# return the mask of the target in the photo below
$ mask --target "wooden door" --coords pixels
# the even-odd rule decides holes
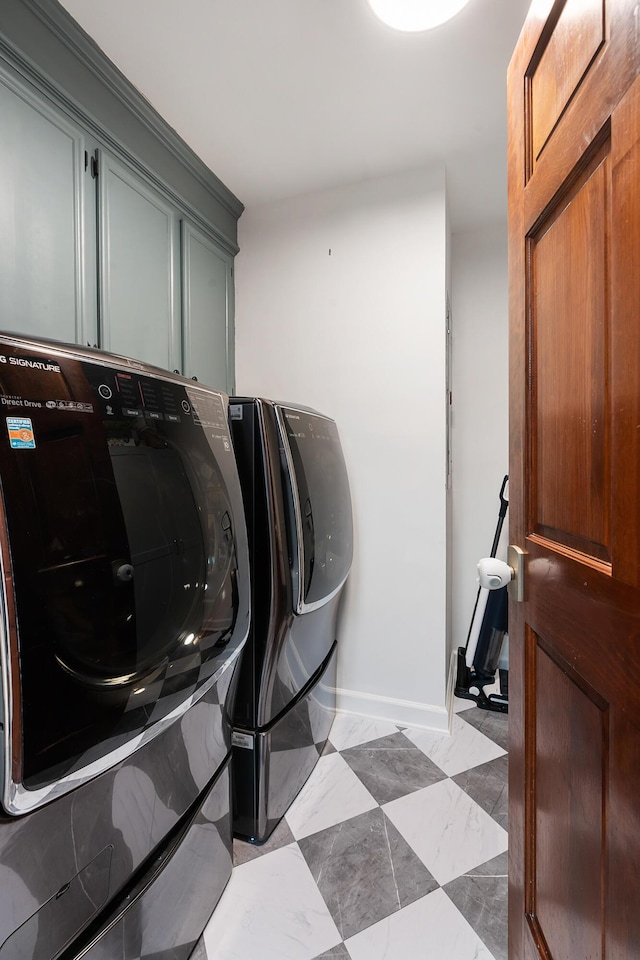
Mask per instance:
[[[509,150],[511,367],[510,540],[527,551],[525,601],[510,607],[511,700],[510,806],[510,960],[629,960],[640,955],[640,78],[640,16],[636,0],[535,0],[509,69]]]

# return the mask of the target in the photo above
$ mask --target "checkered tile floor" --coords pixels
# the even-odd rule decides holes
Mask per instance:
[[[308,781],[268,843],[260,847],[234,842],[235,871],[191,960],[338,960],[506,960],[507,848],[507,716],[481,711],[467,701],[458,701],[452,736],[337,715],[325,751]]]

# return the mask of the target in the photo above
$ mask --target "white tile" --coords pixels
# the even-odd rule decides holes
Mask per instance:
[[[444,892],[439,889],[359,933],[345,942],[352,960],[494,960],[493,956]]]
[[[367,742],[394,734],[398,732],[398,726],[390,722],[374,720],[347,714],[338,713],[335,718],[329,736],[329,740],[336,749],[340,751]]]
[[[459,713],[471,708],[475,708],[475,701],[463,698],[458,697],[454,695],[453,701],[454,707],[454,712]]]
[[[416,853],[439,884],[443,885],[505,851],[509,845],[506,831],[454,782],[447,779],[383,805],[382,809]]]
[[[286,820],[296,840],[305,837],[379,806],[375,800],[338,752],[320,758],[311,775],[287,812]]]
[[[452,731],[449,735],[421,729],[411,728],[404,730],[404,734],[441,769],[450,777],[506,754],[505,750],[455,714],[452,719]]]
[[[341,937],[297,845],[291,844],[234,868],[231,879],[203,935],[209,957],[220,960],[310,960],[341,942]]]

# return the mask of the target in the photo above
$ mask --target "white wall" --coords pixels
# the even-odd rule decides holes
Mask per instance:
[[[500,482],[508,470],[508,297],[506,224],[452,235],[452,312],[453,342],[452,365],[453,415],[452,419],[453,497],[452,644],[456,647],[465,643],[477,591],[476,566],[478,560],[490,552],[498,515]],[[508,513],[502,539],[502,556],[507,553]]]
[[[336,418],[350,475],[355,517],[355,561],[347,587],[339,638],[339,704],[344,710],[445,729],[446,653],[445,378],[445,298],[447,224],[443,170],[388,177],[247,210],[239,223],[240,252],[236,264],[236,359],[237,392],[305,403]]]

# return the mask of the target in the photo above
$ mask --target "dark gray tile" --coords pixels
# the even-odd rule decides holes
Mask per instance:
[[[236,839],[233,842],[233,860],[234,866],[238,866],[243,863],[253,860],[260,856],[296,841],[285,819],[283,818],[265,843],[260,845],[253,844]]]
[[[329,960],[330,957],[333,960],[350,960],[350,956],[344,944],[341,944],[313,959],[315,960]]]
[[[508,735],[508,714],[497,713],[490,711],[482,710],[476,707],[468,710],[461,711],[458,715],[460,718],[469,723],[486,736],[495,742],[505,750],[509,750]]]
[[[336,749],[330,741],[331,740],[327,740],[323,747],[320,755],[325,756],[337,752]]]
[[[346,749],[341,754],[378,803],[383,804],[407,795],[446,778],[442,770],[436,765],[406,737],[402,733],[398,733]]]
[[[491,952],[496,960],[507,960],[507,877],[465,875],[454,880],[443,887],[446,893]]]
[[[299,846],[342,937],[346,939],[436,889],[438,885],[429,872],[381,810],[378,808],[297,841]]]
[[[189,960],[208,960],[208,956],[206,948],[204,943],[204,939],[202,937],[196,945],[194,949],[189,958]]]
[[[481,765],[473,768],[453,777],[454,782],[459,786],[470,796],[495,820],[506,830],[508,826],[508,756],[504,755]]]
[[[481,876],[507,877],[508,873],[508,852],[505,852],[467,872],[466,876]]]

